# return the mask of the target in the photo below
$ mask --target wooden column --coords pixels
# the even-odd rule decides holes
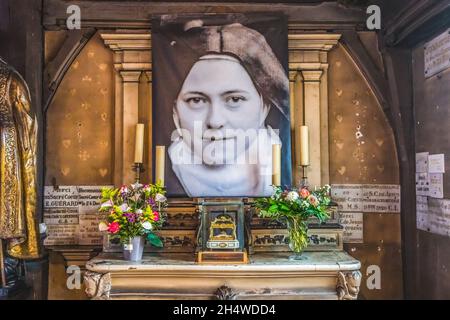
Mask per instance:
[[[122,183],[127,184],[134,182],[135,175],[132,169],[134,162],[134,154],[136,130],[136,124],[139,123],[139,80],[141,75],[141,71],[120,71],[120,75],[122,76],[123,86],[123,119],[121,131],[122,131],[122,151],[123,149],[122,158]]]
[[[320,90],[322,71],[320,70],[302,70],[304,91],[304,106],[305,124],[309,127],[310,133],[309,150],[311,162],[309,167],[307,169],[307,174],[308,180],[311,186],[320,186],[322,183],[322,170],[327,171],[329,166],[322,166],[322,153],[327,153],[328,148],[322,148],[323,145],[321,139],[321,135],[328,135],[328,130],[322,133],[321,122],[321,103]]]
[[[105,43],[114,52],[114,61],[116,73],[115,78],[115,148],[114,171],[114,183],[117,187],[125,183],[130,183],[134,182],[134,174],[132,167],[134,163],[135,131],[136,124],[143,121],[139,115],[148,115],[149,103],[140,102],[140,97],[142,93],[140,89],[140,83],[142,74],[151,71],[151,40],[150,33],[146,32],[125,32],[123,33],[100,33]],[[144,165],[146,170],[151,170],[146,166],[151,160],[151,156],[146,156],[147,161]],[[145,151],[146,155],[150,153],[147,139]],[[151,132],[150,123],[146,123],[146,132]],[[147,176],[142,176],[146,181]]]
[[[338,42],[341,36],[337,34],[289,34],[289,63],[290,75],[294,72],[297,74],[294,87],[294,99],[295,124],[294,132],[295,142],[294,151],[296,167],[293,169],[295,181],[298,181],[300,174],[300,168],[298,168],[299,154],[299,127],[304,124],[310,127],[310,154],[311,164],[307,171],[308,181],[311,186],[319,186],[329,183],[329,152],[328,109],[328,53]]]
[[[148,116],[146,124],[147,151],[146,164],[147,171],[146,176],[149,182],[153,182],[153,168],[152,153],[153,145],[152,126],[153,128],[152,119],[153,112],[152,105],[153,98],[152,93],[152,71],[148,71],[144,74],[146,74],[147,87],[148,93],[147,98],[148,108],[147,112]]]

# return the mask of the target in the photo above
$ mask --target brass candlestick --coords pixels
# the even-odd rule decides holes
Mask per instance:
[[[145,172],[145,171],[144,167],[142,163],[135,163],[132,168],[132,169],[135,173],[135,181],[136,183],[140,183],[140,179],[141,173]]]

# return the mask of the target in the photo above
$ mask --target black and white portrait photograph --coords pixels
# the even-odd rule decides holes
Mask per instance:
[[[287,24],[284,17],[275,15],[231,15],[165,16],[153,21],[152,34],[153,72],[153,146],[166,146],[165,184],[169,195],[181,197],[250,197],[267,196],[272,193],[272,145],[281,145],[282,185],[291,185],[291,173],[289,82],[287,68]]]

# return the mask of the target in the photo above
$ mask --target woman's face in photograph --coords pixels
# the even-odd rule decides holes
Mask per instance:
[[[195,63],[187,76],[177,99],[176,108],[181,128],[189,131],[192,139],[202,140],[204,149],[209,145],[216,143],[223,145],[224,141],[219,139],[226,139],[227,143],[231,140],[235,140],[235,135],[228,133],[237,129],[245,130],[261,128],[265,118],[262,99],[249,75],[242,65],[235,58],[208,58]],[[229,156],[224,153],[223,157],[225,162]],[[197,121],[197,130],[194,132],[194,126]],[[198,130],[199,125],[203,130]]]

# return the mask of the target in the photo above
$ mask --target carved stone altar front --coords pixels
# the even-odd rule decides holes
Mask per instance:
[[[289,261],[289,253],[254,254],[250,258],[250,263],[245,265],[197,265],[194,260],[194,256],[189,254],[152,254],[145,256],[141,263],[124,261],[119,254],[102,254],[87,263],[85,278],[86,294],[93,299],[208,299],[231,300],[260,299],[315,299],[348,300],[357,299],[361,281],[360,262],[343,252],[306,252],[304,260]]]

